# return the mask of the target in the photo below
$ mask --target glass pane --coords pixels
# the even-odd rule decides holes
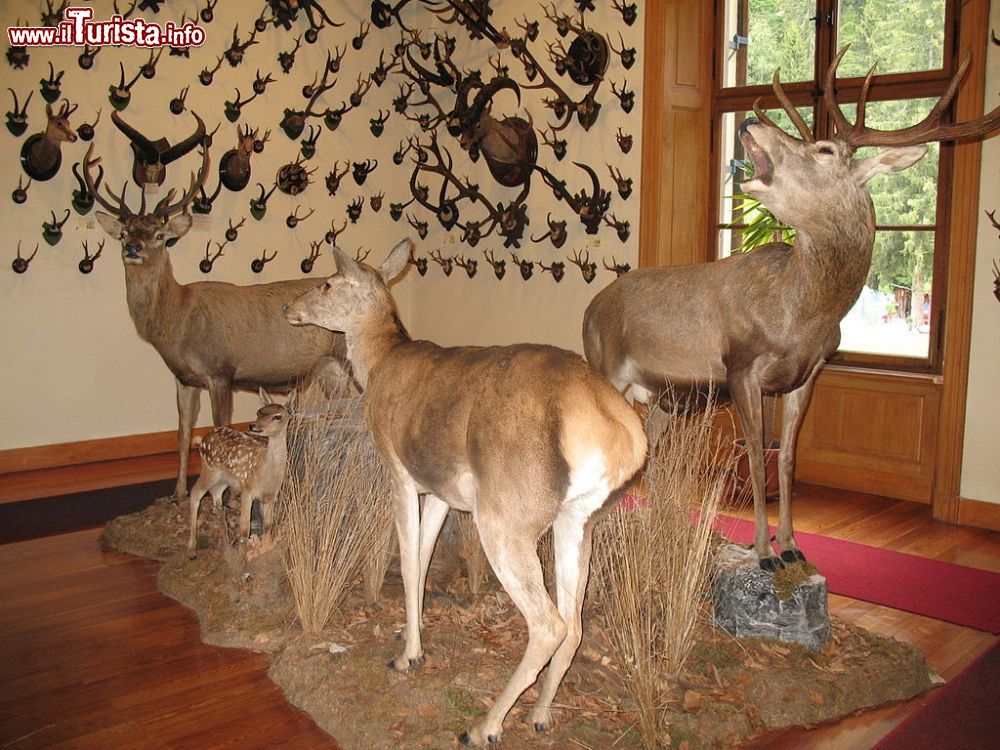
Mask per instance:
[[[816,27],[813,19],[816,14],[816,0],[729,0],[726,7],[726,25],[723,67],[723,87],[770,84],[775,70],[780,67],[782,80],[786,82],[813,80],[814,75],[814,62]]]
[[[718,223],[724,225],[736,223],[754,223],[754,228],[746,235],[765,241],[770,241],[768,223],[771,219],[766,213],[755,208],[745,216],[740,209],[750,197],[741,193],[741,184],[751,172],[741,141],[738,136],[740,124],[748,117],[754,116],[752,112],[730,112],[722,115],[722,161],[719,166],[721,171],[719,182],[720,188],[716,213]],[[744,233],[723,229],[720,235],[719,257],[724,257],[743,248]],[[797,133],[787,114],[780,110],[765,110],[765,114],[786,131],[793,135]],[[808,126],[813,127],[813,107],[796,108]]]
[[[839,4],[838,23],[838,49],[850,42],[851,48],[837,72],[840,77],[864,76],[871,64],[878,62],[878,74],[933,70],[942,68],[945,20],[945,0],[908,0],[904,3],[894,0],[841,0]]]
[[[841,324],[841,351],[895,355],[924,358],[928,356],[934,240],[934,231],[877,231],[870,274],[858,300]]]
[[[877,224],[885,226],[914,225],[933,225],[936,221],[937,189],[940,149],[938,143],[930,143],[927,155],[913,166],[901,172],[877,175],[867,183],[875,208]],[[903,128],[919,122],[930,110],[937,100],[932,98],[873,102],[866,107],[866,125],[882,130],[891,130]],[[879,152],[879,148],[863,148],[855,154],[857,159],[865,159]],[[853,121],[856,107],[852,104],[842,106],[845,115]]]

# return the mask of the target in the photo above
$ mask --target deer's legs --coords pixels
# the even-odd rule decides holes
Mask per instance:
[[[774,556],[769,543],[770,537],[766,506],[763,449],[763,409],[761,392],[758,381],[745,377],[734,377],[730,375],[730,393],[740,421],[747,447],[753,494],[755,525],[754,547],[762,568],[766,570],[775,570],[781,567],[781,560]]]
[[[419,568],[420,572],[418,587],[419,594],[418,601],[418,619],[420,627],[423,627],[422,616],[427,575],[432,554],[439,534],[448,514],[449,506],[442,499],[430,494],[425,495],[419,527]]]
[[[762,402],[763,440],[763,448],[770,448],[773,442],[774,438],[775,414],[777,397],[773,395],[762,395]]]
[[[401,573],[403,581],[406,617],[405,636],[405,644],[403,654],[390,663],[391,668],[401,672],[407,671],[423,659],[420,635],[420,608],[421,595],[418,584],[420,580],[419,555],[420,524],[418,495],[412,480],[393,477],[392,490],[395,522],[399,544]]]
[[[227,426],[231,424],[232,420],[233,399],[231,382],[220,380],[210,380],[208,388],[213,417],[213,423],[215,427]]]
[[[537,553],[535,535],[526,532],[517,519],[479,513],[476,519],[484,549],[496,575],[527,622],[528,632],[528,643],[520,663],[484,719],[459,738],[465,744],[474,747],[481,747],[498,742],[501,736],[503,720],[521,693],[534,683],[540,671],[551,659],[565,639],[567,627],[545,589],[542,569]]]
[[[580,519],[564,513],[555,520],[553,527],[557,608],[567,627],[567,635],[553,656],[545,673],[536,706],[529,712],[526,721],[538,732],[552,728],[554,722],[551,713],[551,705],[558,687],[570,666],[582,639],[582,609],[589,572],[589,566],[592,547],[592,524],[588,522],[581,526]]]
[[[803,386],[783,396],[783,419],[781,441],[779,456],[779,518],[777,530],[777,539],[782,559],[786,562],[797,562],[805,559],[794,542],[791,509],[796,444],[800,429],[820,366],[817,367]]]
[[[260,506],[262,526],[262,532],[264,536],[269,536],[271,529],[271,524],[275,500],[275,495],[260,498]]]
[[[210,467],[206,466],[192,488],[189,495],[190,529],[188,548],[191,553],[197,549],[197,533],[198,515],[201,501],[206,493],[210,492],[217,507],[221,507],[221,498],[223,493],[228,485],[224,476]]]
[[[196,421],[200,405],[200,388],[187,386],[176,380],[176,397],[178,412],[178,433],[179,471],[174,494],[178,498],[184,498],[187,494],[188,462],[193,428]]]
[[[239,525],[240,541],[244,542],[248,540],[250,536],[251,526],[251,514],[253,501],[257,495],[253,488],[249,487],[243,487],[240,498],[240,508]]]

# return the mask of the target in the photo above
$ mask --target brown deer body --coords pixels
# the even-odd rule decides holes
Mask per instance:
[[[178,444],[180,463],[175,495],[183,498],[187,493],[187,471],[192,432],[200,406],[200,390],[208,389],[215,427],[231,423],[234,389],[285,392],[302,379],[339,370],[344,360],[343,337],[317,327],[289,329],[281,311],[284,305],[315,285],[314,280],[304,279],[245,286],[219,282],[177,283],[165,243],[186,233],[193,222],[186,208],[208,174],[208,156],[205,152],[199,176],[178,203],[171,204],[173,191],[149,214],[143,205],[138,214],[132,214],[121,197],[112,202],[96,191],[90,171],[96,163],[89,149],[83,169],[88,188],[108,213],[96,212],[103,229],[122,242],[128,308],[139,336],[155,348],[175,378],[179,424]]]
[[[204,437],[199,448],[203,471],[190,492],[190,532],[188,548],[193,553],[197,546],[197,526],[200,503],[206,493],[211,493],[216,508],[221,508],[224,490],[230,487],[240,492],[240,513],[239,528],[240,538],[243,542],[249,537],[252,505],[254,500],[259,501],[264,534],[270,531],[273,506],[284,477],[287,461],[287,431],[290,414],[285,406],[273,403],[265,392],[261,390],[262,405],[247,433],[225,426],[216,429]]]
[[[551,701],[580,643],[582,603],[588,574],[594,514],[641,468],[647,446],[640,420],[621,396],[577,354],[545,345],[443,348],[425,341],[411,341],[399,321],[386,283],[407,266],[411,245],[407,240],[392,250],[378,273],[335,249],[338,273],[290,305],[286,315],[293,324],[313,323],[345,332],[349,359],[365,392],[365,418],[391,477],[407,614],[405,649],[392,666],[402,672],[424,660],[419,630],[427,570],[434,544],[450,507],[472,512],[484,548],[495,573],[528,623],[528,644],[522,660],[485,718],[462,737],[464,743],[480,747],[499,740],[504,718],[520,694],[533,683],[545,665],[549,664],[537,701],[527,719],[539,731],[552,727]],[[556,560],[556,604],[547,594],[536,549],[538,538],[552,527]],[[420,494],[425,494],[422,514],[417,500]]]
[[[774,90],[800,133],[801,140],[786,134],[754,108],[763,121],[750,119],[741,127],[741,139],[754,167],[754,177],[743,183],[743,190],[761,201],[781,222],[796,229],[795,246],[779,243],[715,262],[690,266],[640,269],[623,275],[596,296],[585,313],[583,336],[587,359],[622,390],[631,386],[637,398],[654,406],[665,392],[684,398],[685,392],[712,386],[729,392],[747,440],[755,509],[755,549],[763,567],[774,569],[803,558],[793,540],[790,502],[797,437],[818,371],[840,343],[839,323],[855,302],[868,276],[875,230],[874,210],[865,183],[877,173],[904,170],[924,156],[927,141],[985,134],[1000,125],[1000,108],[974,124],[942,125],[938,123],[958,85],[965,66],[924,122],[902,131],[880,132],[864,127],[864,105],[873,70],[864,83],[855,126],[847,122],[834,98],[836,68],[846,48],[828,69],[824,99],[838,129],[835,139],[816,142],[785,96],[776,73]],[[773,411],[773,396],[784,395],[779,467],[779,559],[771,555],[764,492],[763,446]],[[866,160],[854,159],[856,148],[869,145],[894,147]]]

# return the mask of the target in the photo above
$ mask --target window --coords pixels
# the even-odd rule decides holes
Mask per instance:
[[[833,137],[833,125],[821,102],[824,74],[840,48],[849,42],[851,47],[838,69],[838,98],[846,116],[852,118],[868,66],[877,62],[876,77],[868,96],[866,124],[879,129],[896,129],[919,122],[943,93],[953,73],[953,21],[956,10],[954,0],[820,0],[717,0],[719,38],[713,113],[718,170],[715,177],[717,254],[721,258],[764,239],[788,237],[788,230],[777,226],[767,212],[741,201],[740,186],[746,174],[746,158],[737,134],[741,122],[752,113],[753,102],[760,97],[765,107],[778,107],[770,86],[773,72],[780,67],[782,84],[791,101],[818,139]],[[868,184],[876,210],[876,234],[870,273],[858,301],[841,324],[842,342],[836,359],[845,363],[928,371],[937,371],[944,283],[946,195],[951,166],[951,150],[931,143],[929,153],[913,167],[895,174],[875,176]],[[796,133],[783,110],[767,108],[767,115],[790,133]],[[855,156],[865,158],[864,148]]]

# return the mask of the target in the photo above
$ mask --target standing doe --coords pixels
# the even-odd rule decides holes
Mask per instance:
[[[240,492],[240,516],[239,527],[240,539],[245,541],[249,537],[252,505],[254,500],[259,501],[264,534],[269,532],[274,502],[284,477],[287,461],[287,448],[286,439],[290,413],[284,405],[274,403],[262,388],[260,392],[262,404],[247,433],[225,426],[216,429],[204,437],[199,448],[203,470],[190,493],[190,533],[188,547],[191,552],[196,550],[198,514],[201,500],[206,493],[211,493],[215,508],[221,508],[224,490],[229,487]]]
[[[788,136],[755,106],[758,118],[743,122],[739,135],[755,172],[742,189],[759,200],[783,223],[797,230],[794,245],[775,243],[715,262],[685,266],[638,269],[619,278],[596,296],[585,313],[583,332],[586,358],[622,390],[630,386],[637,398],[655,405],[659,399],[685,397],[685,391],[714,386],[727,390],[733,400],[748,446],[755,511],[755,550],[765,570],[804,559],[793,539],[790,507],[796,440],[818,372],[840,344],[839,323],[858,298],[868,276],[875,233],[875,215],[866,182],[877,174],[904,170],[924,157],[927,142],[981,136],[1000,126],[1000,107],[972,123],[944,124],[942,120],[966,67],[964,63],[941,99],[921,123],[898,131],[881,131],[865,126],[865,106],[874,66],[863,83],[855,124],[851,125],[836,102],[836,69],[847,48],[843,49],[827,71],[823,100],[837,130],[833,140],[816,140],[783,91],[776,72],[773,90],[802,138]],[[763,450],[765,429],[769,435],[775,395],[785,395],[779,461],[779,519],[777,535],[781,558],[771,554],[765,500]],[[855,159],[856,149],[867,146],[891,147],[873,157]]]
[[[551,702],[582,638],[581,619],[595,516],[642,466],[647,445],[640,420],[622,396],[577,354],[547,345],[443,348],[427,341],[412,341],[400,322],[386,283],[406,269],[412,244],[408,239],[392,249],[378,272],[334,248],[339,273],[287,306],[286,316],[294,325],[314,324],[345,333],[348,357],[365,392],[365,420],[390,474],[407,613],[404,652],[390,665],[402,672],[423,662],[420,628],[426,576],[433,547],[450,507],[471,512],[493,570],[528,623],[528,645],[519,665],[485,718],[460,738],[465,744],[479,747],[499,741],[504,718],[521,693],[533,683],[545,665],[549,664],[537,701],[527,718],[538,732],[552,727]],[[551,526],[554,540],[556,604],[546,591],[536,545],[541,535]],[[422,515],[417,498],[425,495]]]

